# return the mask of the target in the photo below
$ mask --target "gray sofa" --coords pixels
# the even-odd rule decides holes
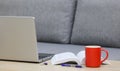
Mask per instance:
[[[0,0],[0,16],[34,16],[35,18],[36,30],[37,34],[38,46],[38,50],[39,52],[52,53],[59,53],[69,51],[75,53],[75,54],[82,50],[84,50],[84,46],[87,45],[99,45],[109,50],[109,59],[116,60],[120,60],[120,55],[119,57],[120,51],[120,4],[120,0]]]

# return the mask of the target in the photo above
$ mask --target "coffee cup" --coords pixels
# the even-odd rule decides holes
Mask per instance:
[[[90,46],[85,46],[85,65],[88,67],[100,67],[100,66],[108,57],[108,51],[100,46],[96,45],[88,45]],[[106,56],[102,59],[101,58],[101,54],[102,52],[101,51],[105,52]]]

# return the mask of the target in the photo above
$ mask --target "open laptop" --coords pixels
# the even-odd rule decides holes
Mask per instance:
[[[35,27],[34,17],[24,17],[20,16],[22,17],[16,16],[0,16],[0,60],[11,60],[20,61],[35,62],[40,62],[50,59],[52,56],[52,54],[50,54],[38,53],[37,46],[36,34]]]

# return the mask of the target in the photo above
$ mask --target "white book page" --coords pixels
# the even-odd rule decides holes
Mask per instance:
[[[51,62],[53,64],[59,64],[67,62],[73,61],[80,65],[80,63],[76,55],[70,52],[66,52],[58,54],[57,54],[52,57]]]
[[[81,64],[85,64],[85,50],[80,51],[77,55],[77,57],[81,63]]]

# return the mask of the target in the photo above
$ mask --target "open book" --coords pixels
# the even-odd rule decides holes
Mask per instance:
[[[57,54],[52,57],[51,62],[53,65],[56,64],[60,64],[68,62],[74,62],[78,64],[78,65],[85,64],[85,51],[83,50],[84,51],[80,51],[76,56],[74,53],[70,52],[66,52]],[[104,64],[111,64],[107,61],[104,61],[103,65]],[[102,58],[102,57],[101,56],[101,58]]]
[[[51,62],[53,64],[59,64],[69,62],[74,62],[78,64],[79,65],[84,64],[84,59],[85,61],[84,57],[85,59],[85,51],[80,51],[76,56],[74,53],[70,52],[66,52],[57,54],[52,57]]]

